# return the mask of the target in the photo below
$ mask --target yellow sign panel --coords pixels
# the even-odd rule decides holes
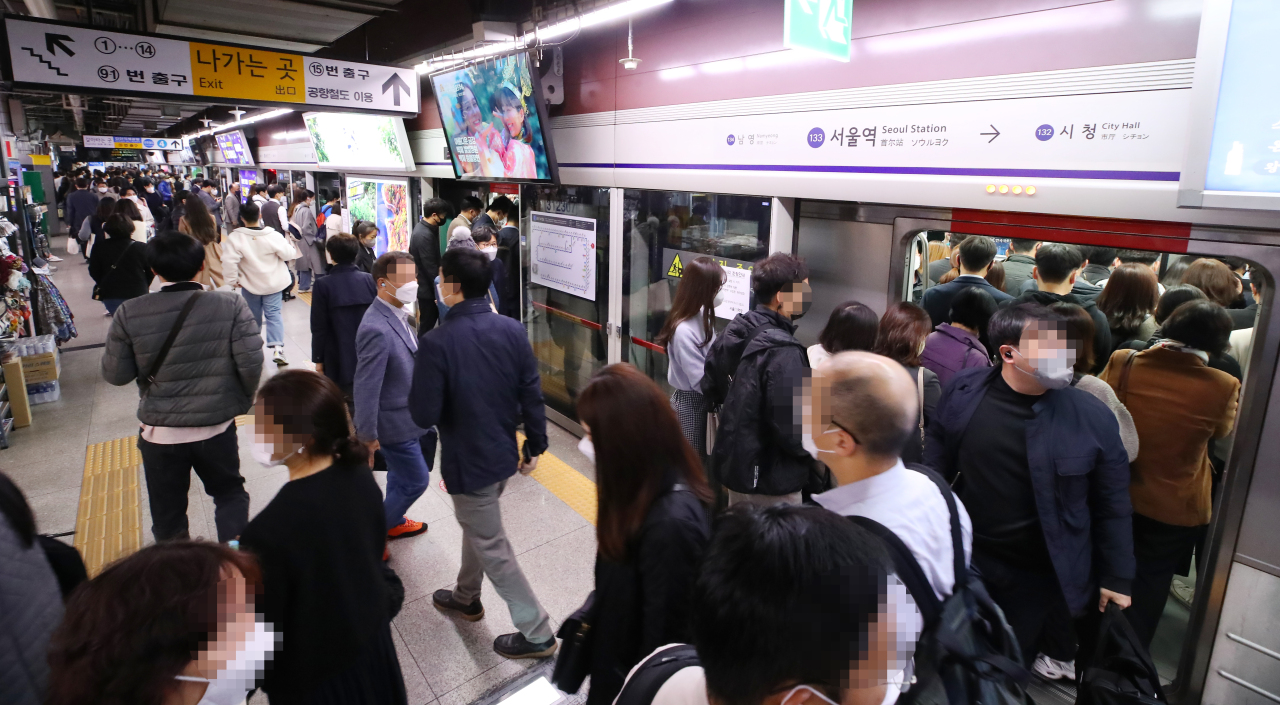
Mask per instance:
[[[667,273],[667,276],[674,277],[682,277],[683,266],[679,255],[677,254],[674,258],[670,267]]]
[[[43,165],[47,166],[51,165],[51,159],[49,155],[45,155],[31,154],[31,158],[33,166],[39,165]]]
[[[115,138],[114,147],[117,149],[143,149],[143,144],[140,138],[136,138],[131,141],[130,138],[120,138]]]
[[[304,103],[306,95],[302,56],[255,49],[230,47],[192,42],[190,46],[193,92],[197,95],[267,101]]]

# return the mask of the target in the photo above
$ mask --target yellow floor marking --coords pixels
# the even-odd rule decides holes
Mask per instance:
[[[593,525],[597,524],[597,491],[595,483],[551,453],[547,452],[540,456],[538,467],[530,476],[543,485],[572,509]],[[522,434],[517,434],[518,444],[523,444],[524,438]]]
[[[312,305],[312,294],[309,290],[308,292],[296,292],[295,295],[297,298],[303,301],[308,305]]]
[[[89,577],[93,577],[110,563],[139,549],[142,544],[142,522],[139,481],[142,459],[136,448],[136,435],[91,445],[87,448],[84,473],[77,516],[74,545],[83,557]]]
[[[251,425],[253,421],[253,414],[246,414],[244,415],[240,415],[235,417],[235,425],[239,427],[247,425]]]

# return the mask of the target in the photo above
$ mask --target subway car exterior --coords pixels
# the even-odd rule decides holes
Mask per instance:
[[[627,49],[626,27],[566,43],[561,58],[544,49],[544,80],[559,88],[562,102],[549,106],[561,184],[521,187],[523,230],[532,211],[562,213],[594,221],[598,260],[594,297],[574,297],[528,283],[525,322],[544,369],[548,405],[563,424],[574,427],[573,398],[592,370],[614,361],[632,361],[665,384],[663,349],[652,342],[683,257],[711,254],[737,269],[772,251],[796,252],[811,265],[816,305],[797,335],[812,344],[833,303],[855,298],[878,310],[911,296],[923,232],[943,231],[1146,250],[1170,255],[1239,256],[1265,286],[1231,447],[1193,599],[1181,614],[1166,613],[1168,650],[1161,671],[1175,703],[1280,703],[1280,469],[1280,414],[1272,395],[1280,346],[1280,315],[1273,303],[1280,262],[1280,216],[1267,196],[1220,195],[1206,188],[1206,172],[1229,18],[1246,0],[984,0],[858,0],[853,4],[850,61],[839,62],[784,47],[784,1],[738,1],[669,3],[634,19],[635,47],[642,68],[628,72],[617,63]],[[433,99],[428,96],[410,135],[421,177],[453,179]],[[1265,159],[1244,165],[1263,180],[1280,168],[1279,140],[1274,169]]]

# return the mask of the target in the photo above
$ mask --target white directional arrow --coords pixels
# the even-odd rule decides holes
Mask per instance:
[[[797,1],[806,14],[813,14],[813,10],[809,3],[813,0],[797,0]]]
[[[845,3],[841,0],[819,0],[819,33],[830,41],[841,44],[847,44],[844,34],[844,30],[848,23],[844,15]]]

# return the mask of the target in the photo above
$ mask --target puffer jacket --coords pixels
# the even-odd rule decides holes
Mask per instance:
[[[783,495],[799,491],[807,485],[817,464],[802,445],[798,409],[803,380],[809,371],[806,349],[794,337],[795,323],[764,307],[737,316],[713,344],[707,358],[701,390],[714,404],[721,403],[718,434],[713,451],[713,464],[717,478],[727,489],[746,494]],[[764,326],[752,339],[752,330]]]
[[[57,578],[38,540],[28,546],[4,516],[0,514],[0,565],[5,566],[0,572],[0,703],[16,705],[38,705],[45,700],[50,670],[47,658],[50,637],[62,619],[64,608]]]
[[[194,427],[217,425],[249,410],[261,376],[263,359],[260,329],[243,298],[234,292],[199,292],[201,299],[195,304],[148,392],[141,397],[137,416],[142,423],[155,426]],[[119,387],[146,376],[187,299],[200,290],[194,281],[166,286],[163,290],[124,302],[113,317],[102,362],[103,377],[109,383]]]

